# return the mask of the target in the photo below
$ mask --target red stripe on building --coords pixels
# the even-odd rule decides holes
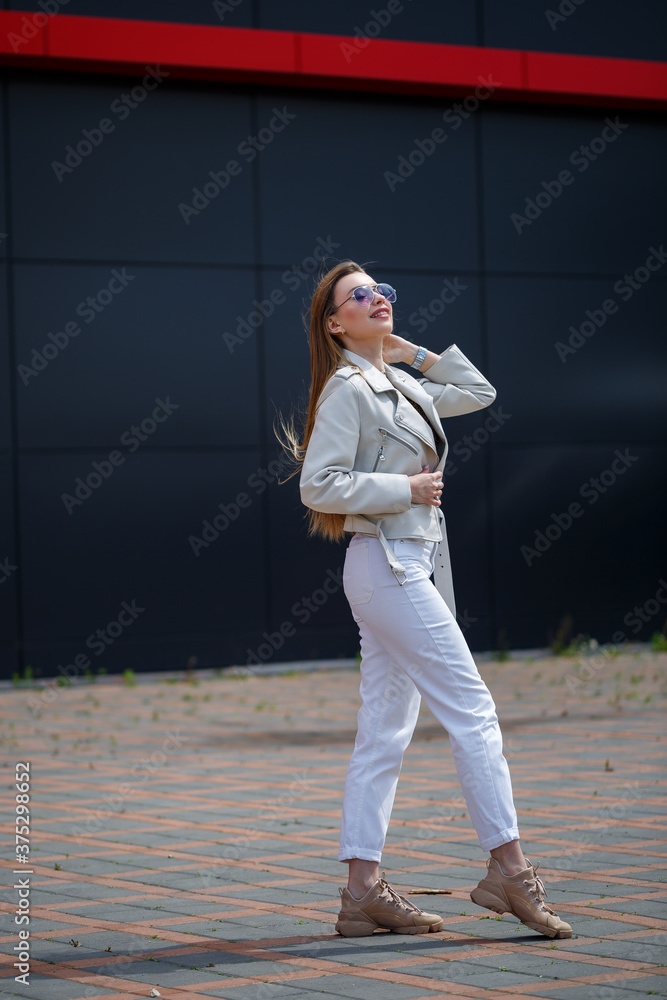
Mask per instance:
[[[365,40],[342,36],[69,15],[0,11],[0,64],[14,67],[134,75],[143,75],[147,66],[158,64],[173,77],[214,81],[446,97],[465,96],[482,83],[494,88],[492,99],[515,101],[661,109],[667,107],[667,63],[649,61],[379,39]]]

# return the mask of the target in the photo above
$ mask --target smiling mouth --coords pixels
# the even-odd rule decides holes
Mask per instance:
[[[384,317],[389,317],[390,314],[388,310],[384,309],[382,309],[372,314],[371,318]]]

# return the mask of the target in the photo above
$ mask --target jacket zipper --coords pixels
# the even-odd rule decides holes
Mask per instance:
[[[417,455],[419,454],[418,450],[412,445],[402,439],[385,428],[379,428],[379,430],[384,439],[384,440],[377,453],[371,472],[375,472],[380,461],[385,461],[384,449],[388,438],[391,438]]]
[[[385,440],[383,446],[386,444],[386,440],[388,437],[396,441],[416,455],[420,454],[417,448],[386,429],[381,427],[379,429]]]
[[[373,466],[371,472],[375,472],[380,461],[385,461],[384,450],[384,445],[381,445],[379,449]]]

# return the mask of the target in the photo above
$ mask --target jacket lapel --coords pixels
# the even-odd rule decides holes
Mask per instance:
[[[416,380],[385,364],[385,373],[380,372],[371,362],[353,352],[345,350],[345,355],[356,365],[361,368],[367,382],[375,392],[391,391],[398,394],[398,401],[402,417],[402,426],[415,435],[426,444],[430,444],[422,429],[422,425],[417,412],[411,405],[401,406],[401,395],[419,404],[426,415],[434,431],[436,438],[446,444],[446,438],[432,398]]]
[[[446,438],[432,398],[422,387],[419,383],[404,375],[399,370],[385,369],[387,378],[397,390],[411,400],[417,403],[424,411],[436,435],[444,442]],[[410,420],[410,410],[415,414],[414,408],[410,406],[407,411],[406,425],[415,433],[419,433]]]

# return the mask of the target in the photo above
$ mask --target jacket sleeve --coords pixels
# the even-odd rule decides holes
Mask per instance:
[[[300,489],[302,502],[311,509],[327,513],[374,515],[404,512],[411,508],[411,491],[408,475],[385,473],[367,473],[353,470],[360,436],[360,414],[359,393],[352,380],[334,376],[323,392],[301,472]]]
[[[496,391],[493,387],[457,347],[454,343],[443,352],[438,360],[425,372],[425,378],[419,379],[422,386],[433,398],[436,410],[440,417],[454,416],[474,411],[490,405],[496,397]]]

